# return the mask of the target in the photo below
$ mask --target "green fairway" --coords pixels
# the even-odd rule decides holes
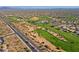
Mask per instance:
[[[55,46],[60,47],[64,50],[66,51],[69,51],[69,52],[76,52],[79,51],[79,40],[78,39],[79,37],[76,37],[75,36],[73,37],[73,35],[72,35],[72,38],[69,35],[67,38],[68,41],[67,42],[60,40],[59,38],[53,36],[54,36],[47,32],[47,31],[44,31],[44,30],[36,30],[37,33],[47,39],[48,41],[55,45]],[[72,38],[74,38],[72,39]],[[67,34],[66,34],[67,35]],[[70,38],[70,39],[69,38]],[[75,38],[75,39],[74,39]]]
[[[67,42],[62,41],[58,38],[55,37],[49,33],[45,31],[41,30],[37,30],[38,34],[39,34],[44,37],[53,44],[57,46],[57,47],[61,47],[63,50],[68,51],[75,52],[79,51],[79,36],[74,33],[69,32],[65,32],[59,29],[59,31],[57,28],[53,27],[52,28],[50,23],[47,24],[43,23],[31,23],[38,26],[41,26],[42,28],[46,28],[47,31],[47,29],[53,32],[55,32],[59,34],[64,37],[67,41]]]
[[[63,36],[68,40],[73,41],[71,40],[78,41],[79,41],[79,36],[74,33],[70,32],[65,32],[61,30],[57,30],[56,28],[52,27],[51,28],[51,24],[35,24],[38,26],[42,26],[40,27],[45,28],[49,30],[57,33],[61,35],[62,36]]]
[[[42,20],[50,20],[52,18],[49,16],[39,16],[39,19]]]
[[[8,17],[9,21],[14,22],[16,23],[21,21],[21,18],[16,16],[10,16]]]

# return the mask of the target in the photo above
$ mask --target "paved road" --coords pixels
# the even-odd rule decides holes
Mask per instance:
[[[6,17],[1,17],[2,19],[6,24],[7,25],[18,35],[29,48],[34,52],[39,52],[40,51],[38,47],[37,49],[37,47],[30,39],[29,41],[29,37],[28,39],[21,31],[20,33],[20,30],[15,27],[10,21],[8,21]]]

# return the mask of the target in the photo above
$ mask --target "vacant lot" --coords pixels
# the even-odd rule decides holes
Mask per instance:
[[[17,52],[18,51],[19,52],[30,51],[27,47],[20,39],[10,28],[11,27],[8,27],[1,19],[0,21],[0,37],[3,37],[4,42],[2,43],[4,44],[0,44],[0,50],[3,51],[13,52]]]

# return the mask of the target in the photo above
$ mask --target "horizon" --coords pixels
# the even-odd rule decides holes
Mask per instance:
[[[77,8],[75,9],[79,8],[79,6],[0,6],[0,8],[14,8],[27,9],[57,9],[55,8],[60,9],[73,9]]]

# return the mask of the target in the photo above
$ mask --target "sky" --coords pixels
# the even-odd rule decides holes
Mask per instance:
[[[27,9],[52,9],[59,8],[63,8],[72,9],[79,8],[79,6],[0,6],[0,8],[14,8]]]
[[[20,9],[21,8],[43,8],[41,9],[46,8],[79,8],[79,6],[19,6]],[[14,6],[16,9],[18,6]]]

